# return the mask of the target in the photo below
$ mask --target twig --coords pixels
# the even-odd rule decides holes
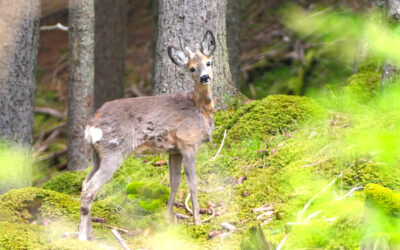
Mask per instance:
[[[67,148],[63,149],[53,153],[44,155],[40,157],[39,157],[34,161],[38,162],[48,160],[53,158],[58,157],[67,153],[67,149],[65,149]]]
[[[330,159],[323,159],[319,160],[315,162],[311,163],[301,166],[301,168],[306,168],[316,166],[329,160]]]
[[[338,200],[339,201],[344,199],[350,196],[356,191],[365,188],[361,186],[355,186],[357,187],[353,187],[351,190],[350,189],[348,193],[343,196],[339,197],[337,197],[336,193],[334,193],[335,195],[336,200]]]
[[[188,202],[191,196],[190,192],[189,192],[185,201],[185,207],[188,212],[192,214],[193,214],[193,212],[188,205]]]
[[[54,130],[50,135],[43,143],[44,145],[41,146],[38,150],[33,153],[33,157],[36,158],[40,153],[44,151],[54,142],[56,138],[59,135],[60,131],[58,130]]]
[[[201,220],[202,223],[210,221],[214,216],[215,218],[215,209],[214,208],[210,208],[212,212],[212,214],[207,218],[203,220]]]
[[[226,136],[227,131],[225,128],[224,133],[224,135],[220,146],[216,154],[212,159],[213,162],[219,154],[223,146]]]
[[[35,107],[34,111],[35,113],[39,113],[48,115],[53,116],[62,120],[65,120],[65,115],[60,112],[56,110],[49,107]]]
[[[48,30],[52,30],[59,29],[63,31],[68,31],[68,27],[61,24],[62,23],[58,23],[55,25],[45,26],[41,26],[40,29],[41,31]]]
[[[40,141],[49,134],[53,132],[55,130],[60,129],[66,126],[66,122],[62,123],[56,126],[45,131],[41,134],[37,140],[37,142],[36,142],[34,147],[37,147],[38,142]]]
[[[277,247],[276,250],[280,250],[284,244],[289,235],[290,234],[286,234],[282,240]]]
[[[119,233],[118,234],[117,230],[113,229],[111,231],[120,244],[124,250],[130,250],[130,249]]]
[[[337,178],[334,178],[330,183],[313,197],[307,202],[302,211],[299,212],[297,222],[300,223],[304,214],[307,209],[311,204],[318,196],[324,192],[336,182]]]
[[[322,212],[322,210],[318,210],[320,211],[315,212],[307,217],[304,221],[305,224],[310,220]]]

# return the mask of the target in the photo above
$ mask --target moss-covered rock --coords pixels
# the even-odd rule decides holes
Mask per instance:
[[[359,71],[358,73],[354,74],[348,78],[348,83],[346,87],[346,90],[355,97],[360,100],[363,100],[364,98],[369,99],[376,93],[379,88],[381,80],[381,73],[372,68],[366,67]]]
[[[80,195],[82,188],[82,184],[89,170],[84,170],[86,171],[79,171],[63,172],[56,176],[52,178],[41,186],[44,189],[56,191],[64,194],[73,195]]]
[[[43,230],[40,226],[36,225],[28,225],[13,223],[4,222],[0,222],[0,249],[42,249],[44,245],[48,244]]]
[[[32,188],[25,188],[12,190],[0,196],[0,221],[6,222],[25,223],[30,223],[34,221],[39,224],[44,223],[48,223],[61,220],[78,222],[80,214],[80,201],[67,195],[53,191],[40,188],[30,187]],[[110,222],[114,221],[117,216],[115,207],[108,203],[106,204],[102,202],[94,202],[92,209],[92,215],[98,217],[106,218]]]
[[[0,249],[8,249],[12,250],[17,249],[49,249],[56,250],[66,249],[81,250],[79,249],[96,250],[101,246],[95,242],[81,241],[75,238],[61,238],[62,231],[60,235],[55,235],[52,233],[53,229],[38,225],[4,222],[0,222]]]
[[[365,188],[364,190],[366,195],[367,201],[368,202],[372,205],[381,209],[384,213],[396,216],[400,216],[400,194],[390,189],[384,187],[378,184],[368,184]]]
[[[221,128],[216,131],[215,135],[217,139],[221,137],[221,133],[226,129],[228,130],[227,140],[232,142],[247,139],[254,139],[265,140],[276,134],[298,128],[300,124],[310,119],[315,112],[317,112],[318,108],[315,102],[310,99],[305,97],[281,95],[272,95],[274,96],[269,96],[259,101],[254,101],[240,108],[232,114],[232,111],[227,111],[215,114],[216,126]],[[226,119],[229,115],[233,116],[229,119]]]

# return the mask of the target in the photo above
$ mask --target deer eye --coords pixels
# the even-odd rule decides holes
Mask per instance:
[[[206,66],[210,67],[208,66],[211,66],[211,62],[207,62],[206,65]]]
[[[195,70],[195,68],[191,67],[190,70],[190,72],[194,72]]]

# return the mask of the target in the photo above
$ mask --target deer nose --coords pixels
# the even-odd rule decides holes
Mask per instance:
[[[209,82],[210,79],[209,75],[202,75],[200,78],[200,82],[202,83],[206,83]]]

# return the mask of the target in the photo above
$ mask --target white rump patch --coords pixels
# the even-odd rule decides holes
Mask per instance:
[[[103,135],[103,133],[101,129],[94,127],[92,127],[88,125],[85,130],[85,139],[90,143],[95,143],[101,140]]]

